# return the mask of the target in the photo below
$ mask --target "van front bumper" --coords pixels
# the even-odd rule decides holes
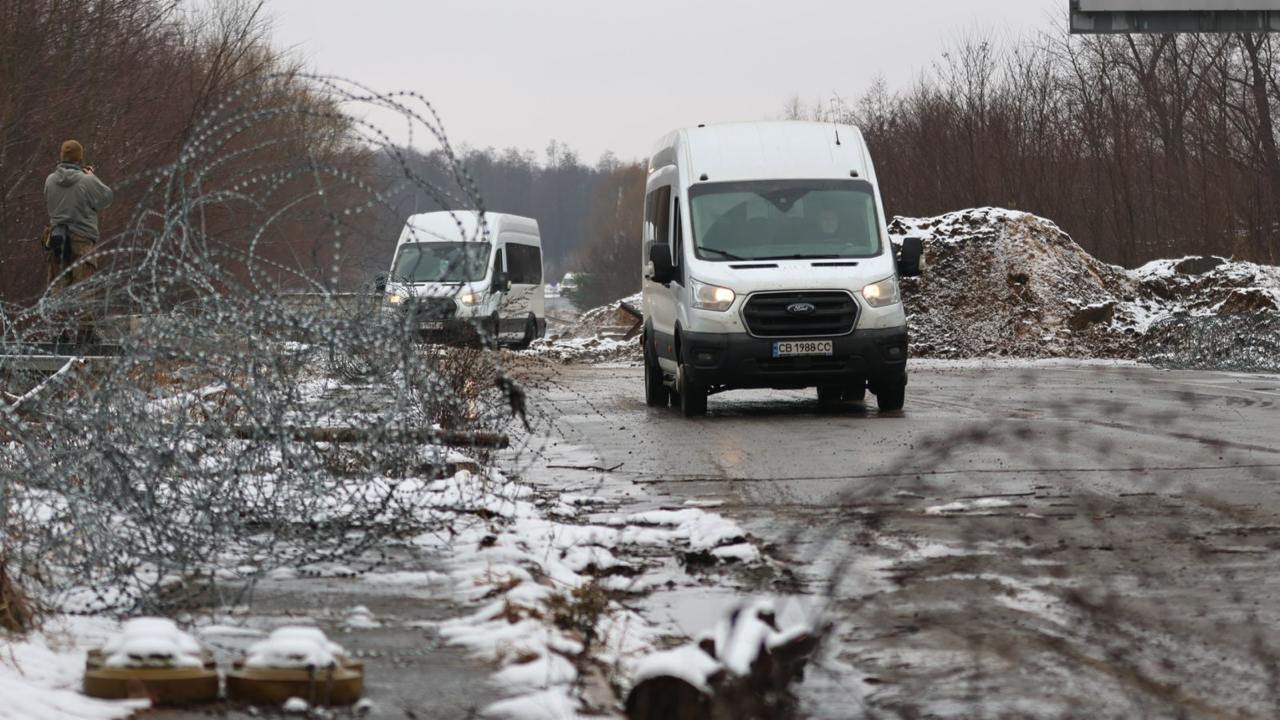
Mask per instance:
[[[773,353],[776,338],[757,338],[744,333],[723,334],[683,332],[681,338],[682,360],[693,383],[713,389],[756,388],[793,389],[865,381],[871,384],[905,382],[908,334],[905,327],[857,330],[848,335],[828,339],[833,342],[833,354],[829,356],[774,358]]]

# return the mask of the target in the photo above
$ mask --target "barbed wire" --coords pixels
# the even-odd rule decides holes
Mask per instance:
[[[481,195],[452,148],[436,110],[418,93],[379,93],[339,77],[305,76],[307,97],[271,96],[272,78],[237,87],[200,119],[170,165],[114,183],[141,196],[124,231],[98,244],[93,277],[64,287],[69,267],[32,306],[0,305],[0,328],[7,353],[0,356],[5,401],[0,407],[0,540],[12,572],[49,602],[65,610],[130,612],[236,601],[272,568],[356,558],[386,538],[441,531],[453,516],[429,502],[431,481],[454,469],[447,446],[502,433],[511,422],[513,381],[507,380],[494,338],[480,334],[474,347],[425,346],[412,313],[389,310],[365,276],[385,265],[404,219],[391,199],[407,187],[443,210],[484,211]],[[412,137],[434,141],[455,185],[445,188],[414,173],[408,151],[359,115],[373,106],[402,116]],[[70,361],[52,377],[29,370],[31,355],[88,354]],[[396,168],[397,188],[379,187],[366,170],[375,159]],[[61,342],[90,322],[103,342],[70,350]],[[483,466],[468,493],[502,493]],[[483,215],[476,230],[458,239],[488,242]]]

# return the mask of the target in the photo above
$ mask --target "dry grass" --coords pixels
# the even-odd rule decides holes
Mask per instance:
[[[42,614],[38,603],[27,594],[10,573],[10,560],[8,552],[0,553],[0,629],[15,634],[26,634],[38,627]]]

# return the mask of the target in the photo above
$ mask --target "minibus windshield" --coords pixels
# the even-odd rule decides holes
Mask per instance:
[[[697,184],[689,190],[692,226],[696,255],[701,259],[714,261],[860,258],[876,256],[881,252],[880,224],[871,184],[863,181],[821,180],[780,180]]]
[[[488,270],[492,245],[482,242],[433,242],[401,245],[394,266],[393,280],[397,282],[414,283],[431,283],[436,282],[455,283],[472,282],[483,280]]]

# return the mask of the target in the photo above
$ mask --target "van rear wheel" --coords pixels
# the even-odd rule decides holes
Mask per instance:
[[[682,415],[687,418],[706,416],[707,411],[707,389],[697,385],[690,380],[687,366],[682,365],[680,369],[678,384],[679,404]]]

